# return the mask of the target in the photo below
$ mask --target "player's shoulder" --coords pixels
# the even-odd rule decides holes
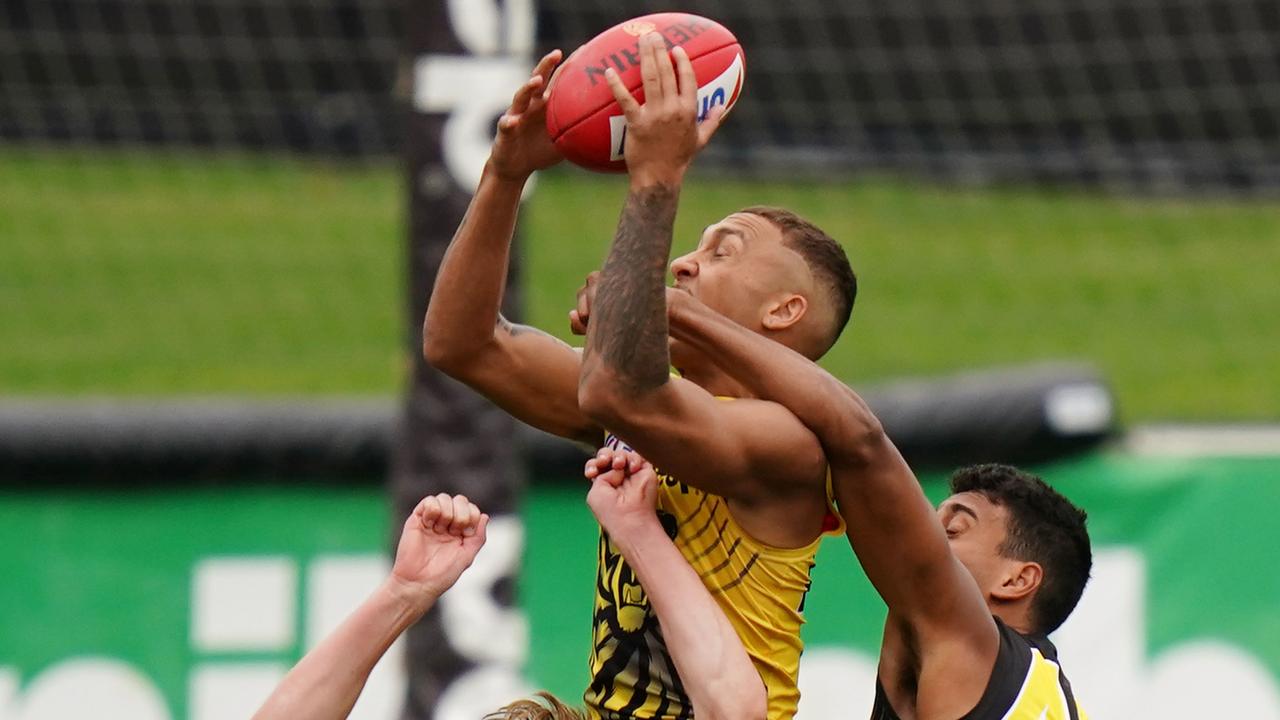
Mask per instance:
[[[1001,647],[988,690],[991,695],[1013,696],[1006,704],[1003,700],[998,704],[1009,711],[1027,710],[1055,720],[1084,720],[1086,716],[1079,705],[1053,643],[1043,635],[1024,635],[996,619],[1001,635]]]

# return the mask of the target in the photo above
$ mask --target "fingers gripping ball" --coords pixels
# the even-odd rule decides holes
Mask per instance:
[[[740,95],[745,75],[745,62],[741,46],[733,34],[715,21],[693,14],[670,12],[642,16],[608,29],[577,49],[558,70],[551,84],[547,110],[547,131],[555,145],[567,159],[587,169],[604,172],[625,172],[624,156],[626,121],[604,78],[608,67],[618,72],[623,83],[641,103],[644,99],[640,67],[639,38],[649,32],[657,32],[665,39],[669,49],[682,45],[690,59],[698,82],[697,107],[699,122],[718,105],[730,110]]]

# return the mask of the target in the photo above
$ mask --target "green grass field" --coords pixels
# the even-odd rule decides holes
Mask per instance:
[[[401,388],[407,360],[401,175],[397,167],[299,162],[276,158],[99,154],[7,149],[0,152],[0,394],[390,394]],[[675,249],[691,248],[701,227],[744,204],[782,204],[808,215],[845,243],[862,283],[851,326],[826,365],[854,383],[1049,358],[1095,360],[1117,387],[1125,419],[1275,420],[1280,414],[1280,202],[1131,198],[1016,189],[962,190],[898,181],[772,185],[704,177],[691,180],[684,195]],[[618,180],[564,170],[542,178],[525,217],[524,260],[530,321],[567,337],[564,317],[583,274],[600,265],[625,187]]]

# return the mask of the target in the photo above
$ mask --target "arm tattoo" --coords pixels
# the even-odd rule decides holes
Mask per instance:
[[[652,390],[667,382],[669,375],[668,328],[664,282],[679,194],[678,187],[660,186],[631,191],[623,210],[614,241],[601,273],[588,333],[587,349],[584,358],[584,376],[598,364],[609,365],[630,392]]]

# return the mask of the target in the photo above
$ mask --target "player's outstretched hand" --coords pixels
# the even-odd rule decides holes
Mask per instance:
[[[723,118],[723,106],[716,106],[699,125],[697,117],[697,80],[686,50],[678,46],[669,53],[662,35],[652,31],[639,39],[639,49],[645,102],[640,105],[625,87],[616,71],[607,69],[605,76],[612,92],[624,113],[627,124],[624,155],[633,183],[678,183],[694,157],[709,141]]]
[[[616,539],[622,539],[649,524],[658,524],[655,510],[657,491],[657,477],[652,465],[633,452],[602,448],[586,465],[584,475],[593,482],[587,497],[588,505],[604,529]]]
[[[455,583],[460,575],[472,562],[485,541],[488,516],[464,496],[440,494],[422,499],[405,523],[398,546],[391,576],[394,587],[416,601],[426,604],[432,602]]]
[[[554,165],[562,160],[562,156],[548,137],[546,126],[546,105],[549,94],[548,89],[552,74],[562,58],[561,50],[553,50],[543,57],[534,69],[531,76],[514,95],[511,105],[498,121],[497,132],[489,162],[494,172],[501,178],[516,181],[523,181],[535,171]]]

